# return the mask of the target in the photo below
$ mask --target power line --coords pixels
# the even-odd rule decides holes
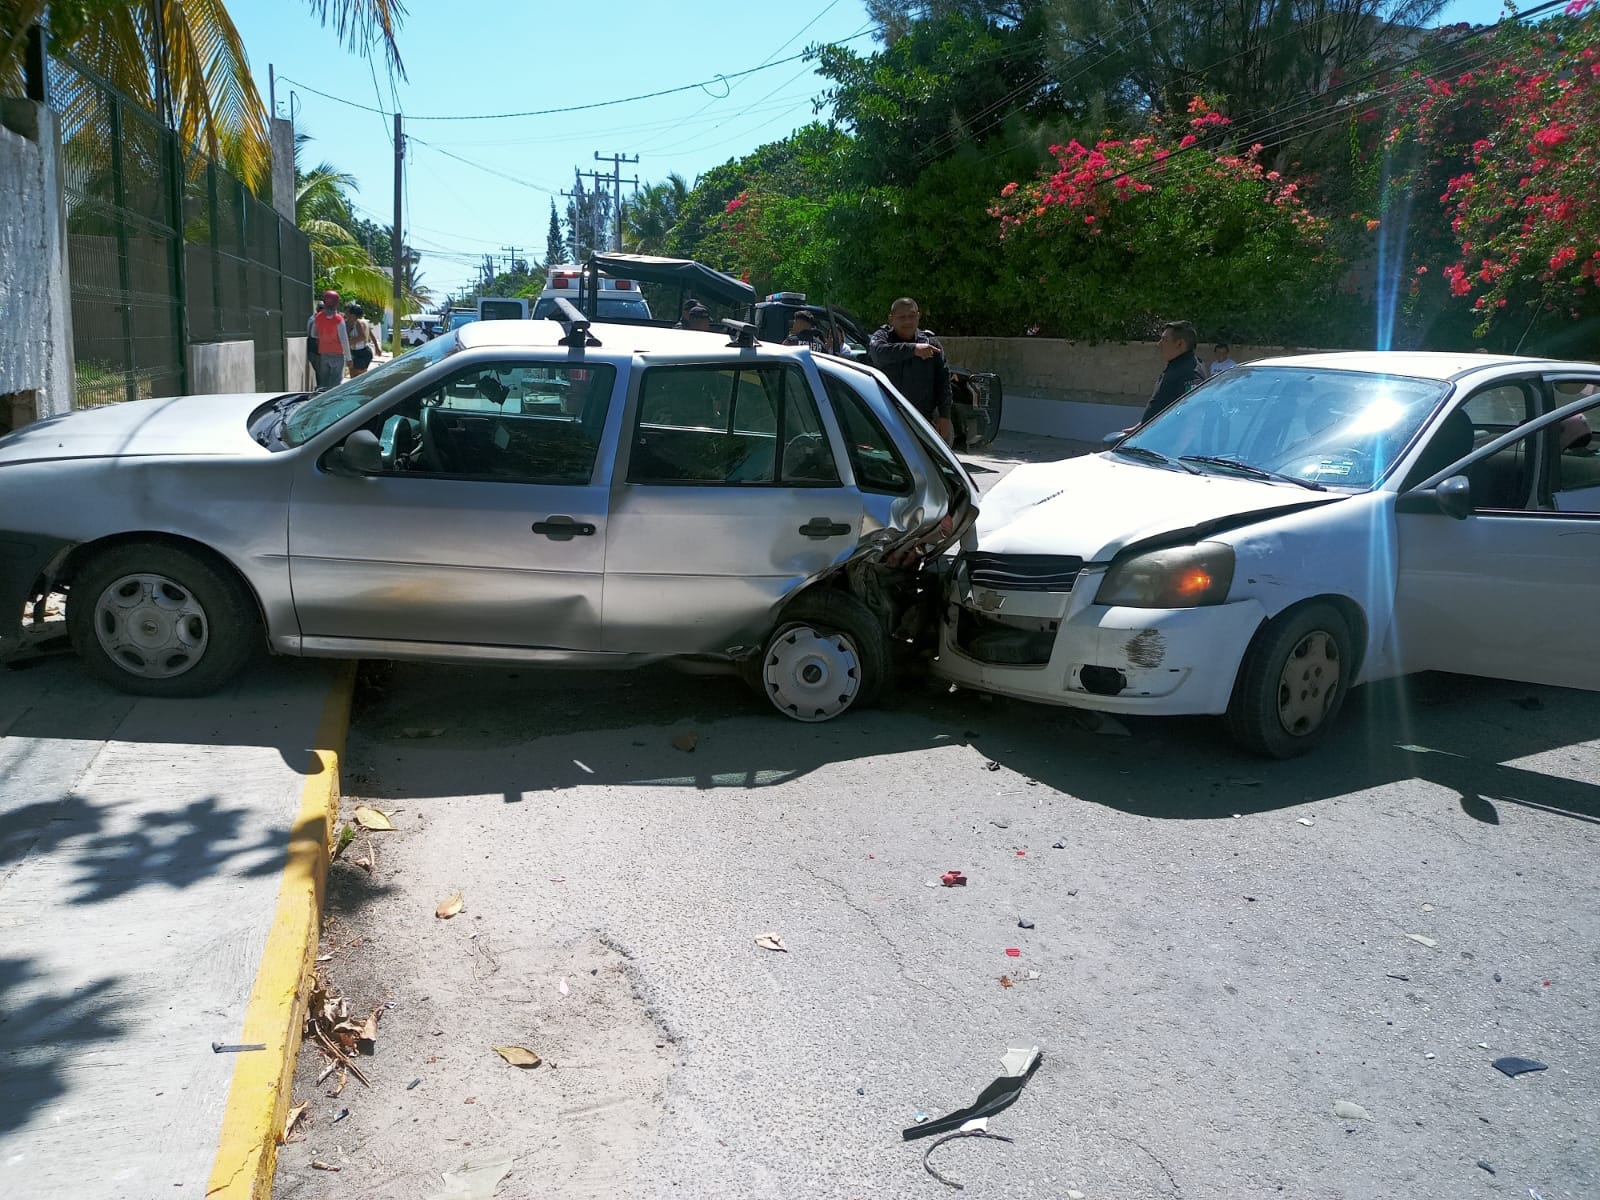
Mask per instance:
[[[610,100],[540,110],[471,114],[405,115],[406,121],[462,121],[512,119],[564,114],[637,102],[704,88],[717,83],[722,84],[806,58],[810,50],[789,57],[737,72],[717,75],[705,80],[647,93]],[[329,93],[285,76],[278,77],[322,98],[360,110],[382,114],[382,110]],[[864,31],[834,44],[843,44],[869,35],[870,31]]]

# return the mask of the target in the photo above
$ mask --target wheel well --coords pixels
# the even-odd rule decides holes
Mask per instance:
[[[1353,663],[1348,677],[1351,681],[1358,677],[1364,661],[1369,631],[1367,619],[1361,607],[1353,600],[1346,596],[1335,594],[1324,594],[1306,598],[1278,612],[1270,619],[1275,621],[1313,604],[1326,604],[1336,609],[1346,621],[1351,631]]]
[[[233,578],[250,598],[263,629],[266,627],[265,614],[260,598],[248,580],[232,561],[209,546],[196,540],[168,533],[152,531],[136,531],[116,534],[78,545],[67,556],[57,574],[55,582],[70,584],[75,575],[94,559],[109,550],[128,545],[160,545],[182,550],[204,559],[218,569]]]

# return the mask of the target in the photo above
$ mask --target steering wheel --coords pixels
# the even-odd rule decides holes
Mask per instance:
[[[382,428],[379,440],[382,467],[386,471],[403,470],[410,466],[417,450],[419,440],[416,422],[400,414],[394,414],[389,417]]]
[[[420,413],[421,447],[422,462],[431,470],[445,472],[452,469],[453,457],[448,448],[449,434],[444,428],[441,410],[435,405],[424,404]]]

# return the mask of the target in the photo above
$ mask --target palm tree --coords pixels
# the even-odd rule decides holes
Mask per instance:
[[[265,106],[248,67],[244,47],[222,0],[70,0],[50,6],[49,0],[0,0],[0,94],[19,93],[27,31],[51,9],[52,39],[135,100],[156,112],[179,132],[186,145],[201,147],[212,157],[228,163],[253,190],[262,193],[270,179],[270,144]],[[332,19],[337,36],[347,47],[364,53],[381,44],[392,70],[405,77],[394,33],[404,10],[402,0],[305,0],[324,26]]]
[[[688,199],[690,187],[681,175],[672,172],[664,182],[647,185],[633,200],[625,205],[623,216],[623,238],[625,249],[634,253],[657,254],[664,249],[667,234],[676,223]]]
[[[315,291],[338,290],[345,299],[357,299],[368,311],[379,313],[393,300],[393,280],[390,270],[376,265],[370,254],[351,231],[352,215],[346,192],[359,190],[354,178],[323,161],[308,171],[296,170],[296,224],[310,240],[316,274]],[[408,307],[417,308],[422,301],[409,286],[404,297]],[[297,136],[297,155],[306,138]]]

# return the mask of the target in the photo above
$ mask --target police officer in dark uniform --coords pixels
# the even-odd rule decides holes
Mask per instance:
[[[888,322],[871,335],[869,349],[871,360],[924,417],[930,421],[947,444],[953,443],[952,390],[949,366],[941,344],[931,331],[918,328],[920,309],[915,299],[903,297],[892,302]]]
[[[1169,321],[1162,328],[1158,348],[1165,365],[1140,421],[1140,425],[1146,424],[1192,389],[1204,381],[1205,377],[1196,355],[1197,334],[1193,325],[1186,321]]]

